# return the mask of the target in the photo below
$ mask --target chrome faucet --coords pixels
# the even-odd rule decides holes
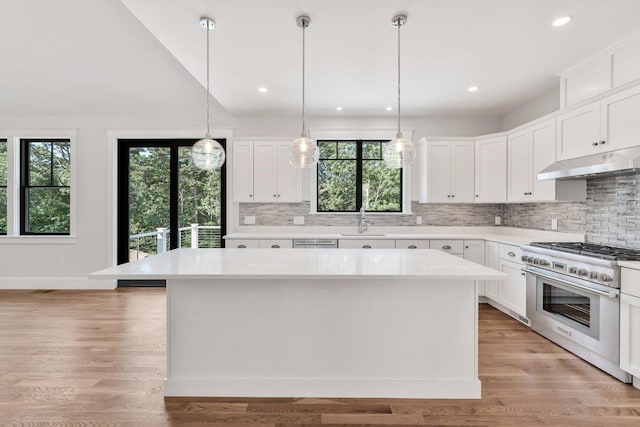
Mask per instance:
[[[360,211],[360,215],[358,227],[358,233],[362,233],[368,230],[368,228],[369,222],[366,220],[365,215],[365,208],[361,206]]]

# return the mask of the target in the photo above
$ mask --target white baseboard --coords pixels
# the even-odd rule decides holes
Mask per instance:
[[[111,290],[117,288],[117,282],[113,280],[91,280],[87,277],[0,277],[0,289],[13,290],[61,290],[65,289],[88,290]]]
[[[446,379],[372,379],[351,378],[347,379],[309,378],[246,378],[170,378],[165,380],[165,396],[214,397],[236,396],[241,397],[303,397],[388,398],[404,398],[477,399],[481,398],[481,384],[480,380]]]

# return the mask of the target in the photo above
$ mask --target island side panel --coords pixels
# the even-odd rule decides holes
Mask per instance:
[[[421,279],[382,280],[348,279],[225,279],[204,280],[169,280],[167,284],[168,321],[167,354],[168,365],[165,396],[322,397],[480,398],[480,383],[477,376],[477,299],[473,280],[442,281]]]

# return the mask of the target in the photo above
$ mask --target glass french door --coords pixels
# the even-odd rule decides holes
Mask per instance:
[[[159,254],[175,248],[216,248],[223,247],[222,237],[225,231],[225,168],[209,171],[196,168],[190,160],[190,149],[195,140],[127,140],[118,140],[118,202],[117,235],[117,262],[120,264]],[[136,283],[122,281],[121,285],[148,285],[153,283]],[[224,146],[224,141],[219,141]]]

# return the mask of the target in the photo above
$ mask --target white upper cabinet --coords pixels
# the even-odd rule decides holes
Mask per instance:
[[[573,109],[557,116],[557,133],[558,137],[557,152],[557,159],[563,160],[601,152],[605,152],[640,145],[640,85],[636,85],[609,95],[598,101]]]
[[[636,80],[640,79],[640,32],[636,32],[628,37],[604,49],[566,71],[560,74],[560,104],[561,108],[572,106],[602,94],[609,90],[623,86]]]
[[[584,156],[598,152],[600,139],[600,102],[598,101],[563,113],[557,116],[557,158],[561,160]]]
[[[426,186],[426,194],[421,194],[419,202],[448,203],[466,203],[473,202],[474,196],[474,176],[473,172],[474,164],[474,146],[473,141],[459,140],[433,140],[427,142],[426,169],[426,181],[420,184]]]
[[[301,171],[288,163],[288,141],[261,141],[245,142],[234,142],[233,177],[234,181],[233,186],[234,201],[243,202],[260,202],[264,203],[279,202],[301,202]]]
[[[608,151],[640,145],[640,84],[630,88],[606,97],[601,100],[601,134],[600,149],[603,151]]]
[[[250,141],[232,141],[232,147],[233,155],[232,188],[233,200],[239,202],[252,202],[254,190],[253,175],[253,143]]]
[[[475,142],[475,201],[482,203],[501,203],[507,201],[507,141],[505,136],[478,139]]]
[[[556,180],[537,180],[536,174],[555,161],[556,141],[555,119],[550,119],[514,133],[508,136],[508,201],[516,202],[533,201],[549,201],[557,199],[556,190]]]

